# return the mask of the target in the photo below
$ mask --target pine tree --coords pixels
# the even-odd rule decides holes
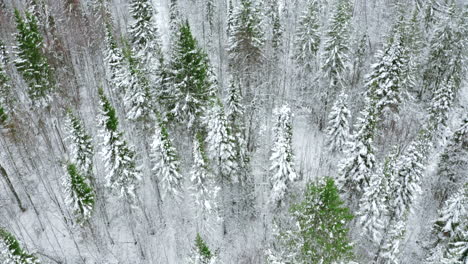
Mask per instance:
[[[208,162],[208,158],[206,155],[204,145],[204,141],[201,133],[197,133],[194,139],[193,144],[193,160],[194,160],[191,172],[191,178],[193,194],[196,204],[200,208],[202,213],[209,212],[207,213],[213,212],[216,208],[216,196],[219,188],[215,184],[213,180],[213,176],[210,170]]]
[[[164,192],[164,196],[170,196],[177,199],[181,198],[182,184],[183,177],[180,174],[180,165],[176,150],[170,138],[164,123],[160,120],[158,120],[155,125],[155,130],[151,147],[151,153],[152,161],[154,164],[152,171],[157,178],[158,178]]]
[[[38,264],[41,262],[34,255],[30,254],[23,249],[17,239],[10,233],[4,229],[0,227],[0,261],[5,264]]]
[[[323,58],[324,63],[322,69],[327,80],[327,95],[333,95],[343,87],[348,63],[348,54],[349,52],[348,47],[351,13],[351,8],[349,0],[339,0],[331,18],[330,25],[328,30],[326,36]]]
[[[333,152],[337,151],[341,152],[345,150],[346,145],[349,140],[349,126],[350,112],[347,106],[347,96],[343,91],[336,101],[329,115],[329,120],[328,124],[327,133],[328,138],[327,140],[327,144]]]
[[[169,26],[171,34],[171,41],[173,42],[176,37],[178,30],[179,32],[179,27],[181,23],[180,18],[179,8],[178,5],[177,0],[170,0],[169,9],[169,17],[170,21],[169,22]]]
[[[206,53],[201,50],[192,34],[187,20],[185,23],[180,26],[176,41],[174,45],[172,60],[170,64],[169,74],[172,84],[169,91],[166,92],[166,103],[168,110],[174,118],[181,121],[183,120],[188,122],[189,126],[192,126],[208,104],[212,99],[214,95],[213,85],[214,80]]]
[[[82,175],[76,165],[72,163],[68,163],[66,167],[67,174],[64,178],[63,183],[65,189],[66,199],[66,203],[72,211],[78,223],[83,223],[90,219],[94,207],[95,201],[95,197],[94,192],[89,183],[86,177]]]
[[[205,126],[208,132],[207,131],[206,141],[208,145],[208,151],[210,158],[214,161],[213,164],[218,170],[218,176],[223,180],[231,180],[231,176],[236,172],[239,167],[236,157],[234,138],[225,115],[223,105],[219,101],[212,104],[205,117]]]
[[[188,263],[193,264],[215,264],[216,262],[216,255],[212,252],[211,251],[205,242],[201,237],[199,233],[198,232],[195,241],[195,245],[192,251],[191,257],[189,258]]]
[[[234,6],[232,0],[229,0],[228,8],[227,21],[226,32],[229,39],[231,36],[232,31],[234,24]]]
[[[280,55],[283,51],[283,33],[284,29],[282,25],[281,24],[281,19],[279,10],[278,1],[274,0],[276,1],[272,1],[273,5],[272,6],[272,38],[271,43],[272,41],[273,57],[273,61],[278,61]]]
[[[451,137],[440,158],[437,171],[439,179],[435,187],[436,198],[441,202],[447,199],[450,192],[459,184],[463,182],[464,174],[468,168],[468,115],[461,123],[461,124]]]
[[[264,37],[260,22],[259,12],[256,8],[251,0],[240,0],[240,6],[236,8],[234,15],[234,22],[231,35],[229,39],[229,43],[230,65],[235,69],[241,70],[238,67],[246,67],[248,70],[258,65],[263,59],[263,53],[262,49],[264,44]]]
[[[46,57],[43,51],[43,38],[39,32],[37,18],[33,15],[27,12],[25,13],[25,17],[23,18],[19,11],[15,9],[15,16],[18,33],[16,34],[16,38],[18,45],[16,48],[18,58],[15,62],[16,66],[29,87],[28,93],[33,102],[40,105],[48,102],[51,90],[53,89],[54,83],[52,74],[52,70],[49,65]]]
[[[276,206],[281,206],[284,202],[285,196],[291,183],[297,179],[297,175],[294,166],[294,157],[292,149],[292,123],[291,119],[292,115],[289,106],[285,105],[275,110],[276,122],[274,129],[275,140],[270,159],[271,163],[270,170],[272,173],[272,177],[270,180],[272,187],[270,198],[270,201]]]
[[[294,228],[282,234],[280,239],[281,247],[285,247],[287,252],[287,263],[327,263],[329,264],[352,259],[352,246],[348,234],[347,224],[351,221],[353,217],[348,208],[344,207],[334,182],[331,178],[327,178],[324,183],[317,184],[309,183],[306,187],[304,198],[302,202],[291,207],[291,211],[294,222]]]
[[[388,230],[389,230],[386,239],[384,244],[383,242],[382,248],[379,252],[378,258],[380,259],[381,263],[386,263],[397,264],[399,263],[400,245],[402,239],[405,233],[406,229],[406,224],[404,220],[400,220],[398,221],[392,221]]]
[[[298,28],[296,32],[295,53],[295,58],[300,67],[305,70],[310,72],[313,68],[315,59],[319,48],[320,42],[320,37],[317,5],[316,1],[309,1],[308,6],[306,11],[304,11],[300,19]]]
[[[141,63],[143,65],[148,68],[148,73],[154,73],[159,61],[159,57],[161,56],[161,47],[159,34],[154,19],[154,13],[151,1],[145,0],[133,0],[130,5],[130,13],[133,19],[133,22],[130,26],[129,32],[131,45],[135,55]]]
[[[126,201],[130,203],[134,202],[136,198],[135,190],[139,180],[140,180],[140,172],[136,165],[135,157],[136,155],[135,151],[129,146],[123,137],[123,133],[118,131],[118,121],[115,108],[111,104],[105,95],[103,90],[99,88],[99,96],[101,109],[99,117],[99,122],[101,127],[102,147],[103,147],[102,154],[105,162],[107,186],[113,190],[118,192],[120,196]]]
[[[68,110],[67,115],[66,122],[67,138],[71,144],[70,145],[70,155],[72,163],[76,164],[79,170],[84,173],[86,177],[92,178],[93,171],[93,167],[94,149],[91,136],[86,132],[83,122],[70,111],[72,110]]]
[[[434,224],[433,231],[437,236],[437,240],[434,246],[431,250],[431,254],[427,261],[430,263],[465,263],[468,259],[468,225],[466,220],[468,219],[468,186],[466,183],[465,186],[451,196],[446,202],[444,206],[439,213],[440,216]]]
[[[444,82],[434,93],[429,110],[430,128],[436,133],[446,126],[448,119],[449,111],[450,111],[455,97],[454,92],[454,84],[451,78],[446,81],[448,82]]]

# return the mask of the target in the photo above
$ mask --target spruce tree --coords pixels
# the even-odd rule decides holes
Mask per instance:
[[[4,229],[0,227],[0,259],[1,263],[8,264],[38,264],[41,262],[34,255],[30,254],[23,249],[20,244],[18,240],[10,233]]]
[[[209,156],[213,162],[213,165],[217,168],[218,176],[222,181],[226,180],[230,181],[232,176],[238,170],[239,166],[236,155],[234,138],[225,114],[223,106],[219,100],[218,102],[214,102],[208,111],[205,117],[205,126],[207,130],[206,143],[207,141]]]
[[[176,37],[178,30],[179,32],[179,27],[181,23],[180,19],[181,17],[179,10],[179,6],[178,5],[177,0],[170,0],[169,5],[169,27],[171,35],[171,42],[173,42]]]
[[[124,105],[127,111],[126,115],[128,119],[135,121],[142,121],[146,127],[155,119],[153,114],[154,108],[152,94],[150,87],[150,83],[139,58],[135,56],[134,51],[127,46],[124,50],[124,56],[128,62],[126,65],[128,69],[123,69],[122,76],[123,83],[125,84],[126,90],[124,97]]]
[[[442,202],[448,198],[450,192],[458,185],[463,182],[464,174],[468,168],[468,116],[466,116],[450,138],[440,158],[437,171],[437,175],[439,179],[435,187],[435,191],[436,199]]]
[[[37,19],[34,15],[26,12],[24,18],[17,9],[15,11],[15,16],[17,27],[16,39],[17,41],[16,54],[18,58],[14,63],[22,75],[29,88],[28,93],[31,99],[35,104],[42,105],[49,102],[50,90],[53,90],[54,82],[52,74],[52,70],[43,51],[43,38],[39,31]]]
[[[118,120],[115,108],[111,104],[107,97],[104,94],[103,90],[99,88],[100,110],[99,121],[101,128],[100,134],[103,142],[102,145],[102,155],[105,163],[107,186],[113,190],[119,193],[119,196],[129,203],[135,202],[136,198],[135,190],[140,179],[140,172],[136,165],[136,153],[128,144],[125,140],[122,132],[118,131]]]
[[[169,196],[178,200],[181,198],[182,184],[183,177],[180,173],[180,168],[179,159],[175,149],[167,131],[165,124],[160,120],[158,120],[155,125],[155,130],[151,147],[151,157],[154,165],[152,171],[157,178],[159,183],[161,183],[163,191],[163,196],[167,197]]]
[[[330,264],[350,260],[353,256],[351,243],[348,234],[347,224],[351,221],[353,217],[348,208],[344,207],[334,182],[331,178],[327,178],[324,183],[315,184],[310,182],[306,187],[303,201],[291,207],[291,211],[294,227],[287,231],[282,233],[280,237],[280,246],[286,249],[286,263],[325,263]]]
[[[271,163],[270,170],[272,173],[272,177],[270,180],[272,187],[270,198],[271,203],[276,206],[280,206],[284,204],[285,197],[291,184],[298,178],[294,166],[294,157],[292,149],[292,120],[291,122],[292,115],[289,106],[285,105],[275,110],[276,120],[274,128],[274,136],[275,140],[270,159]]]
[[[174,45],[172,59],[169,68],[169,77],[172,83],[168,90],[164,96],[166,105],[171,116],[177,120],[188,122],[189,126],[193,125],[214,96],[213,85],[214,81],[207,55],[198,46],[197,40],[193,37],[188,21],[187,21],[180,26],[176,41]]]
[[[329,120],[327,130],[327,144],[332,152],[338,151],[343,152],[349,140],[349,126],[350,112],[347,106],[347,95],[342,92],[336,101],[329,115]]]
[[[70,156],[72,163],[76,164],[79,170],[84,173],[86,177],[93,178],[93,167],[94,149],[91,136],[86,132],[83,122],[70,111],[72,110],[68,110],[67,115],[66,122],[67,138],[71,144],[70,145]]]
[[[452,107],[454,100],[455,95],[454,92],[454,83],[450,76],[446,82],[442,83],[440,87],[434,92],[429,109],[429,125],[431,130],[438,134],[442,128],[446,127],[450,111]]]
[[[334,97],[339,90],[343,87],[348,64],[348,54],[349,52],[348,47],[350,27],[351,11],[351,6],[348,0],[339,0],[336,6],[329,23],[329,28],[326,34],[326,39],[324,45],[323,63],[322,70],[326,79],[327,83],[326,89],[327,93],[325,100],[329,100],[328,98],[330,95]]]
[[[80,171],[74,163],[68,163],[66,167],[67,174],[64,178],[63,184],[64,186],[66,197],[66,203],[73,213],[78,223],[82,224],[87,221],[91,217],[95,202],[95,197],[94,192],[86,176],[82,175]]]
[[[205,151],[203,137],[201,133],[197,133],[194,139],[193,144],[193,163],[192,168],[190,173],[191,175],[190,179],[192,184],[193,195],[198,208],[200,208],[202,213],[208,213],[213,212],[216,208],[216,196],[219,188],[215,185],[213,176],[210,170],[208,158]]]
[[[107,65],[108,73],[108,79],[114,92],[116,92],[118,96],[124,96],[128,88],[128,81],[124,79],[125,67],[125,60],[122,53],[121,49],[119,48],[115,39],[112,26],[111,21],[106,21],[105,26],[105,41],[106,45],[105,54],[105,60]]]
[[[129,32],[130,36],[130,42],[136,58],[148,69],[148,73],[154,73],[159,62],[159,58],[161,55],[161,50],[160,37],[154,19],[155,14],[150,0],[133,0],[130,5],[130,13],[133,19]]]
[[[436,221],[433,228],[433,232],[437,237],[429,258],[428,259],[428,263],[465,263],[468,259],[468,188],[468,184],[464,185],[447,200],[444,206],[439,213],[439,217]]]
[[[314,61],[316,57],[319,47],[320,43],[320,37],[318,15],[318,9],[316,1],[309,1],[306,12],[305,10],[300,18],[298,28],[296,32],[295,53],[295,59],[301,68],[309,72],[313,69],[314,65]]]
[[[188,263],[191,264],[215,264],[216,262],[216,255],[210,250],[208,246],[205,242],[201,237],[199,233],[198,232],[195,241],[195,245],[192,251],[190,258],[188,259]]]
[[[234,20],[231,35],[229,39],[229,44],[230,64],[234,69],[241,70],[240,67],[246,68],[247,71],[260,64],[263,60],[263,53],[262,49],[265,41],[263,32],[261,26],[259,12],[251,0],[241,0],[240,5],[236,9],[233,16]]]
[[[0,124],[3,124],[8,118],[9,113],[12,109],[14,99],[12,93],[11,81],[10,78],[7,74],[6,69],[6,64],[8,60],[6,49],[0,39]]]

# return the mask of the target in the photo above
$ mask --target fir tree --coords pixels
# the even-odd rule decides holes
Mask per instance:
[[[83,223],[87,221],[91,216],[94,207],[95,201],[95,196],[93,190],[85,176],[82,175],[76,165],[72,163],[68,163],[66,169],[68,174],[64,178],[63,184],[65,189],[66,199],[66,203],[72,211],[78,223]]]
[[[264,37],[263,32],[260,26],[260,19],[259,12],[256,8],[251,0],[240,0],[240,6],[236,8],[234,15],[234,21],[231,35],[229,39],[229,52],[231,61],[231,65],[234,69],[238,69],[240,67],[254,67],[263,61],[263,53],[262,49],[264,44]]]
[[[0,261],[5,264],[39,264],[40,262],[34,255],[30,254],[23,249],[17,239],[10,233],[4,229],[0,227]]]
[[[214,0],[209,0],[205,1],[205,18],[208,23],[209,27],[209,33],[210,39],[214,29],[214,20],[213,22],[215,11],[216,5]]]
[[[298,28],[296,32],[295,53],[295,58],[300,67],[307,71],[311,71],[314,65],[314,61],[318,51],[320,43],[320,39],[319,24],[317,11],[317,3],[314,1],[309,1],[306,12],[305,10],[300,18],[300,19]]]
[[[170,21],[169,22],[169,26],[171,34],[171,40],[174,41],[174,37],[175,38],[178,31],[179,31],[179,27],[181,23],[180,18],[179,8],[178,5],[177,0],[170,0],[169,7],[169,17]]]
[[[399,263],[400,244],[406,230],[406,225],[404,220],[395,220],[390,223],[388,234],[386,238],[385,243],[383,243],[382,247],[377,256],[381,263],[387,263],[398,264]]]
[[[326,178],[325,183],[317,184],[309,183],[306,187],[304,198],[302,202],[291,207],[291,211],[295,227],[291,230],[283,233],[280,240],[281,246],[286,248],[287,254],[287,263],[335,263],[352,259],[352,246],[348,234],[347,224],[352,220],[353,216],[350,214],[349,209],[343,206],[343,202],[339,196],[338,189],[335,187],[334,182],[331,178]]]
[[[67,133],[67,138],[71,144],[70,145],[70,155],[72,163],[76,164],[79,170],[84,173],[86,177],[92,178],[93,169],[93,165],[94,149],[91,136],[87,133],[85,129],[82,121],[77,117],[69,110],[67,113],[66,125]]]
[[[155,130],[151,147],[151,156],[154,164],[152,171],[161,184],[165,196],[170,196],[177,199],[181,198],[182,184],[183,177],[180,174],[180,165],[176,150],[170,138],[164,123],[160,120],[158,120],[155,126]]]
[[[328,138],[327,140],[327,144],[332,152],[337,151],[341,152],[345,150],[346,145],[349,140],[349,126],[350,112],[347,106],[347,95],[342,92],[336,101],[329,115],[329,119],[327,131]]]
[[[271,2],[275,4],[272,7],[272,38],[271,43],[272,41],[273,57],[273,61],[278,61],[280,55],[283,51],[283,32],[284,30],[281,24],[281,20],[279,10],[278,2],[277,1],[273,1]]]
[[[284,105],[276,110],[276,123],[274,129],[274,134],[275,140],[270,159],[271,163],[270,170],[272,173],[272,177],[270,180],[272,187],[270,199],[273,204],[280,207],[284,202],[285,196],[291,183],[297,179],[297,175],[294,166],[294,156],[292,150],[292,130],[291,111],[288,105]]]
[[[16,34],[16,38],[18,46],[16,48],[18,59],[14,62],[29,87],[28,94],[32,100],[40,105],[48,102],[49,93],[54,87],[52,72],[43,51],[43,38],[39,32],[37,18],[33,15],[27,12],[26,13],[24,19],[19,11],[15,9],[15,16],[18,33]]]
[[[468,116],[463,119],[460,125],[451,137],[440,158],[438,166],[437,173],[439,180],[435,188],[436,197],[439,201],[443,201],[447,199],[450,192],[459,184],[463,182],[464,174],[468,168]]]
[[[137,183],[140,179],[140,172],[136,165],[135,157],[136,155],[135,151],[129,146],[123,137],[123,133],[118,131],[118,121],[115,108],[111,104],[105,95],[103,90],[99,88],[99,95],[101,111],[100,110],[99,120],[101,128],[102,145],[103,147],[102,154],[105,162],[107,186],[113,190],[117,191],[124,200],[130,203],[134,202],[136,198],[135,192]]]
[[[178,120],[188,121],[189,126],[193,125],[202,112],[214,95],[213,86],[214,82],[209,63],[206,53],[199,48],[196,40],[192,35],[188,20],[180,26],[173,52],[169,75],[172,83],[170,89],[166,94],[166,102],[168,109],[172,116]]]
[[[232,30],[234,25],[234,6],[232,0],[229,0],[228,4],[228,8],[227,23],[226,22],[227,26],[226,27],[228,39],[229,38],[231,37]]]
[[[208,213],[214,211],[216,208],[215,200],[218,190],[213,180],[213,175],[211,174],[208,162],[208,158],[205,153],[204,144],[203,138],[201,133],[197,133],[194,139],[193,146],[193,160],[194,160],[191,172],[191,177],[190,179],[192,183],[193,194],[196,203],[203,213],[208,212]]]
[[[348,54],[349,52],[348,47],[351,13],[351,8],[349,0],[339,0],[335,10],[331,18],[330,25],[326,35],[325,45],[323,59],[324,63],[322,69],[327,79],[327,95],[331,93],[333,95],[343,87],[348,63]]]
[[[220,101],[213,103],[205,118],[205,126],[208,132],[207,131],[206,141],[208,145],[208,152],[211,159],[218,170],[218,176],[223,180],[230,180],[233,173],[237,171],[239,164],[237,163],[234,139],[224,112],[223,106]]]
[[[199,233],[198,232],[195,241],[195,245],[192,251],[191,257],[189,258],[188,263],[193,264],[212,264],[216,263],[216,258],[215,254],[211,251],[205,242],[201,237]]]
[[[451,78],[446,81],[448,82],[444,82],[434,93],[429,110],[430,127],[433,131],[437,133],[446,126],[448,119],[449,112],[451,109],[454,99],[454,83]]]

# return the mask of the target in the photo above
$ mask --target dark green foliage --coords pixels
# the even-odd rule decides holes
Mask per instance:
[[[290,232],[284,233],[282,237],[286,241],[285,245],[292,254],[287,254],[293,256],[290,263],[334,263],[339,261],[351,259],[353,255],[352,248],[348,234],[348,228],[346,227],[353,217],[348,208],[344,207],[337,188],[334,183],[333,179],[327,178],[325,184],[317,184],[311,183],[307,185],[305,192],[305,197],[303,201],[291,207],[291,213],[296,223],[296,229]]]
[[[118,120],[117,116],[116,115],[116,111],[107,98],[104,94],[104,92],[102,88],[101,87],[98,91],[100,98],[102,102],[102,106],[104,113],[104,114],[107,118],[105,125],[107,130],[114,132],[117,132]]]
[[[27,253],[26,251],[22,249],[20,244],[16,238],[10,233],[4,229],[0,227],[0,240],[4,240],[2,241],[7,245],[8,249],[11,254],[13,258],[12,261],[15,261],[12,263],[19,264],[38,264],[39,262],[35,256]]]
[[[198,232],[196,238],[195,242],[196,248],[197,248],[199,253],[202,257],[206,259],[210,259],[212,256],[212,254],[209,248],[205,242],[204,242],[199,233]]]
[[[68,198],[74,212],[77,217],[79,222],[81,222],[89,218],[91,214],[95,202],[95,198],[93,190],[87,182],[85,176],[81,175],[77,168],[75,164],[69,163],[67,166],[67,170],[69,178],[67,187],[69,194]]]
[[[179,120],[192,121],[194,117],[199,115],[203,109],[214,96],[212,75],[209,64],[208,58],[205,52],[200,49],[197,42],[192,35],[188,20],[180,26],[175,44],[169,74],[173,85],[164,95],[168,109],[172,116]]]
[[[53,89],[53,80],[52,71],[43,52],[43,38],[39,32],[37,20],[35,16],[27,12],[25,14],[25,18],[23,18],[19,11],[15,9],[15,16],[18,32],[16,35],[16,39],[18,44],[17,49],[17,54],[19,58],[14,62],[21,73],[29,88],[28,92],[31,99],[33,100],[46,98],[51,90]]]

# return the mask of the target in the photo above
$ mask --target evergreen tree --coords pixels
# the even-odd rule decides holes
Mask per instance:
[[[379,252],[378,259],[380,259],[381,263],[388,263],[397,264],[399,263],[400,243],[403,238],[406,230],[406,224],[404,220],[398,220],[400,221],[393,220],[390,224],[388,228],[389,231],[380,251]]]
[[[140,172],[136,165],[135,157],[136,155],[135,151],[129,146],[123,137],[123,133],[118,131],[118,120],[115,108],[111,104],[105,95],[103,90],[99,88],[99,95],[101,111],[100,110],[99,121],[101,128],[102,145],[103,147],[102,154],[105,162],[107,186],[113,190],[117,191],[124,200],[130,203],[134,202],[136,198],[135,190],[137,184],[140,179]]]
[[[227,35],[229,39],[231,36],[232,31],[234,24],[234,6],[232,0],[229,0],[228,5],[227,25]]]
[[[108,78],[114,91],[120,96],[124,96],[127,90],[128,82],[124,79],[125,61],[121,50],[118,46],[113,34],[112,23],[108,21],[105,24],[105,44],[106,42],[105,59],[109,74]]]
[[[349,126],[350,112],[347,106],[347,95],[342,92],[336,101],[329,115],[329,119],[327,131],[327,137],[328,135],[327,144],[332,152],[337,151],[341,152],[345,150],[346,145],[349,140]]]
[[[127,110],[126,115],[128,119],[136,121],[142,121],[147,126],[154,120],[153,111],[154,107],[153,105],[152,94],[150,90],[150,85],[140,60],[136,57],[131,49],[128,46],[124,51],[124,56],[127,60],[128,69],[124,69],[122,73],[122,79],[126,88],[126,92],[124,98],[124,104]]]
[[[354,135],[352,135],[350,142],[350,146],[345,159],[341,166],[339,182],[345,192],[351,196],[355,196],[359,199],[364,189],[369,185],[370,181],[369,179],[375,164],[375,159],[373,141],[376,124],[375,103],[374,105],[368,97],[367,100],[365,109],[361,113],[361,117],[359,117],[356,126]]]
[[[133,22],[130,26],[129,32],[131,45],[136,58],[147,68],[149,73],[155,73],[155,68],[159,62],[159,58],[161,55],[161,47],[159,34],[154,19],[154,13],[151,1],[145,0],[133,0],[130,5],[130,13],[133,19]]]
[[[39,264],[40,262],[34,255],[30,254],[23,249],[17,239],[10,233],[4,229],[0,227],[0,261],[5,264]]]
[[[451,108],[454,101],[454,83],[451,78],[446,81],[448,82],[444,82],[434,93],[429,110],[430,128],[436,133],[446,126]]]
[[[193,249],[192,248],[192,252],[191,256],[188,261],[189,264],[215,264],[216,262],[216,258],[215,254],[211,251],[205,242],[201,237],[199,233],[198,232],[195,241],[195,245]]]
[[[172,82],[170,90],[166,92],[166,102],[168,109],[172,116],[178,120],[188,121],[189,126],[193,125],[202,112],[214,95],[213,86],[214,82],[209,63],[206,53],[199,48],[196,40],[192,35],[188,20],[180,26],[176,41],[174,45],[172,60],[170,64],[170,71],[169,75]]]
[[[401,86],[402,76],[405,70],[406,65],[406,61],[404,57],[404,52],[399,34],[395,34],[390,38],[389,43],[382,53],[382,51],[377,53],[377,58],[378,62],[372,66],[372,71],[368,79],[367,88],[368,96],[376,101],[376,110],[379,117],[383,116],[383,120],[391,114],[395,115],[398,113],[401,102]],[[390,117],[393,121],[395,117]]]
[[[66,169],[68,174],[64,178],[63,184],[65,189],[66,199],[66,203],[72,211],[78,223],[83,223],[87,221],[91,216],[94,207],[95,201],[95,196],[93,190],[85,176],[82,175],[76,165],[72,163],[68,163]]]
[[[468,168],[468,115],[461,123],[461,124],[451,137],[440,158],[438,166],[437,173],[439,180],[435,188],[436,197],[439,201],[443,201],[447,199],[450,192],[459,184],[463,182],[465,173]]]
[[[234,21],[231,35],[229,39],[229,44],[230,64],[234,69],[241,70],[239,67],[245,67],[247,71],[258,65],[263,61],[263,53],[262,48],[264,44],[264,37],[260,22],[259,9],[258,11],[251,0],[241,0],[240,5],[236,9],[233,16],[234,17]]]
[[[77,117],[69,110],[67,114],[66,122],[67,138],[71,144],[70,145],[70,155],[72,163],[76,164],[79,170],[84,173],[86,177],[92,178],[93,169],[93,165],[94,149],[91,136],[87,133],[85,129],[82,121]]]
[[[313,69],[314,63],[320,43],[320,37],[318,15],[318,9],[316,1],[309,1],[306,12],[305,10],[300,18],[300,19],[298,28],[296,32],[295,53],[295,58],[300,67],[310,72]]]
[[[8,59],[5,46],[3,44],[0,39],[0,124],[3,124],[8,118],[9,113],[12,109],[13,105],[13,101],[12,88],[10,82],[10,78],[7,74],[6,69],[6,64],[8,61]]]
[[[206,1],[205,2],[205,19],[208,23],[209,27],[209,38],[210,36],[210,39],[214,29],[214,20],[213,22],[215,11],[216,5],[214,0],[208,0]]]
[[[278,1],[276,0],[272,1],[273,4],[272,9],[272,38],[271,43],[272,41],[273,57],[273,61],[278,61],[280,55],[283,51],[283,32],[284,30],[281,24],[281,19],[279,11]]]
[[[446,202],[444,206],[439,213],[440,216],[434,224],[433,232],[438,236],[434,246],[431,250],[431,254],[427,261],[430,263],[465,263],[468,259],[468,224],[466,220],[468,219],[468,185],[465,184],[465,186],[451,196]]]
[[[289,106],[285,105],[275,110],[276,118],[276,123],[274,129],[274,134],[275,140],[270,159],[271,163],[270,170],[272,173],[272,177],[270,180],[272,187],[270,198],[271,202],[276,206],[280,206],[284,204],[285,196],[291,183],[297,179],[297,175],[294,166],[294,158],[292,150],[292,130],[291,111]]]
[[[347,72],[348,56],[349,51],[348,48],[351,13],[351,6],[348,0],[339,0],[332,15],[329,28],[326,34],[326,39],[324,45],[324,52],[323,59],[324,63],[322,69],[327,80],[327,93],[326,100],[328,100],[329,95],[335,95],[344,85],[346,70]]]
[[[287,263],[327,263],[329,264],[352,259],[352,246],[348,234],[347,224],[351,221],[353,217],[348,208],[344,207],[334,182],[331,178],[326,178],[325,183],[317,184],[309,183],[306,187],[304,198],[302,202],[291,207],[291,211],[295,227],[281,235],[280,246],[286,248],[287,253],[286,255]]]
[[[213,103],[205,118],[205,126],[208,131],[206,137],[206,141],[208,145],[208,152],[211,159],[218,170],[218,176],[223,180],[231,180],[231,176],[238,170],[239,166],[237,162],[236,156],[234,139],[224,112],[223,106],[220,101]]]
[[[175,36],[176,37],[178,30],[179,32],[179,27],[181,23],[180,18],[181,18],[178,5],[177,0],[170,0],[169,7],[169,17],[170,21],[169,22],[169,26],[171,34],[171,41],[174,41]]]
[[[160,120],[157,120],[155,127],[155,131],[151,147],[151,156],[154,164],[152,171],[157,178],[158,178],[164,192],[164,196],[170,196],[177,199],[181,198],[182,184],[183,177],[180,174],[180,165],[176,150],[170,138],[164,123]]]
[[[15,9],[15,16],[18,32],[16,35],[17,44],[16,51],[18,58],[15,63],[19,71],[29,87],[28,93],[33,102],[40,105],[48,102],[49,93],[54,87],[52,71],[47,61],[47,59],[43,51],[43,38],[40,33],[38,27],[37,18],[33,15],[27,12],[26,13],[24,19],[19,11]]]
[[[205,152],[203,138],[201,133],[197,133],[194,139],[193,146],[193,160],[194,160],[191,172],[191,178],[193,193],[197,206],[201,209],[202,213],[215,211],[216,205],[215,203],[218,190],[213,180],[213,176],[210,171],[208,163],[208,159]]]

